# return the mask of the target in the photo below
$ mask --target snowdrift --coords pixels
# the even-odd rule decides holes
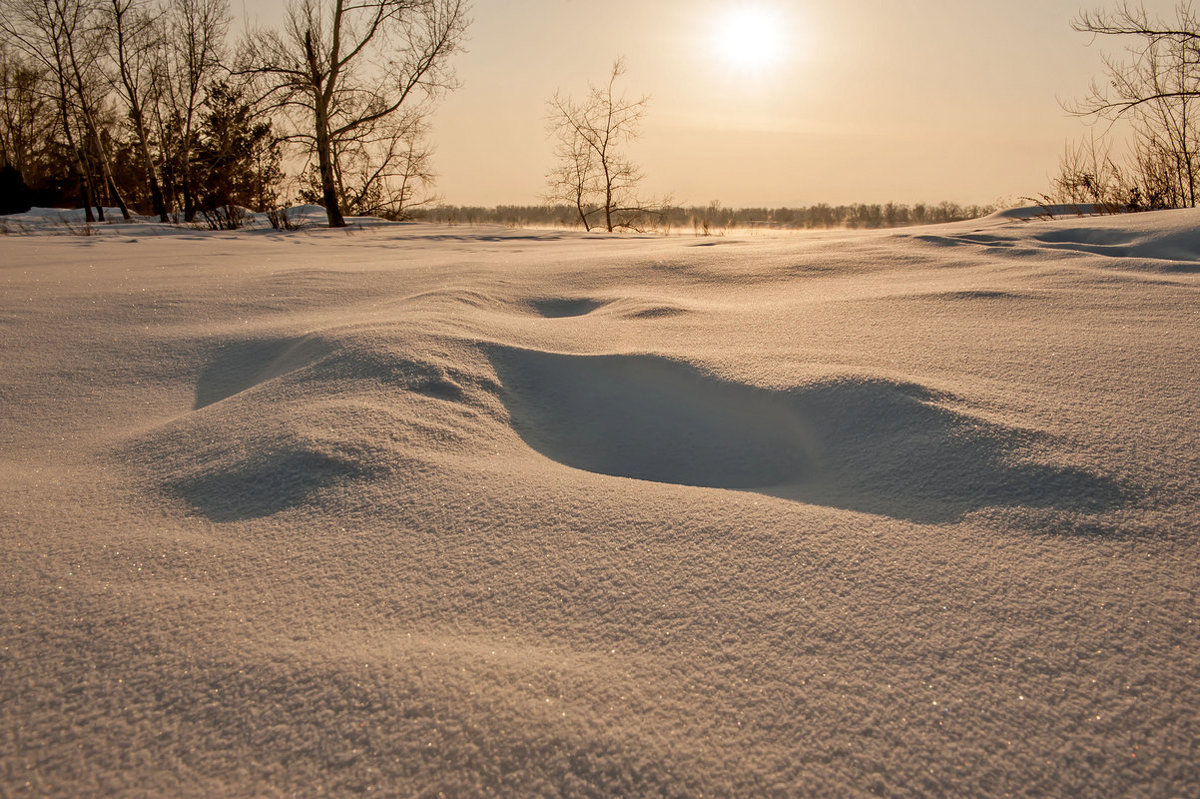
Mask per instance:
[[[13,221],[0,244],[0,592],[0,718],[10,734],[0,754],[0,794],[314,795],[379,792],[390,795],[1193,795],[1200,791],[1196,519],[1200,517],[1200,214],[1191,211],[1036,220],[1003,214],[969,223],[889,232],[665,238],[364,223],[348,231],[210,232],[116,225],[80,237],[40,210]]]

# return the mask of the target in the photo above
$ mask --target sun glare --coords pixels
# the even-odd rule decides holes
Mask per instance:
[[[741,5],[718,16],[714,22],[714,42],[717,55],[728,65],[742,69],[760,69],[772,66],[781,61],[787,53],[788,45],[784,21],[781,14],[766,6],[749,6]]]

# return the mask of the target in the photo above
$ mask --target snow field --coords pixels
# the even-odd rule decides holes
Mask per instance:
[[[1010,214],[933,229],[712,239],[632,237],[370,223],[351,231],[205,233],[113,224],[91,238],[64,234],[34,215],[9,219],[31,235],[0,238],[0,730],[0,784],[5,794],[310,795],[374,791],[398,795],[977,795],[1188,796],[1200,791],[1197,632],[1200,214],[1185,212],[1025,221]]]

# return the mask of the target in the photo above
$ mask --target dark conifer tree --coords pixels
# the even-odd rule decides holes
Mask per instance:
[[[198,180],[200,209],[215,227],[238,227],[242,207],[268,211],[276,204],[279,184],[282,178],[280,147],[273,136],[271,123],[257,113],[251,104],[245,100],[243,91],[220,81],[209,89],[200,135],[193,154],[192,171]]]

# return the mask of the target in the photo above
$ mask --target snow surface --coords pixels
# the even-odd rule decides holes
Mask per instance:
[[[3,219],[0,265],[0,795],[383,795],[1200,796],[1200,557],[1200,212],[1038,220],[1013,216],[891,232],[664,238],[371,223],[344,230],[185,232],[142,221],[78,237],[45,211]]]

